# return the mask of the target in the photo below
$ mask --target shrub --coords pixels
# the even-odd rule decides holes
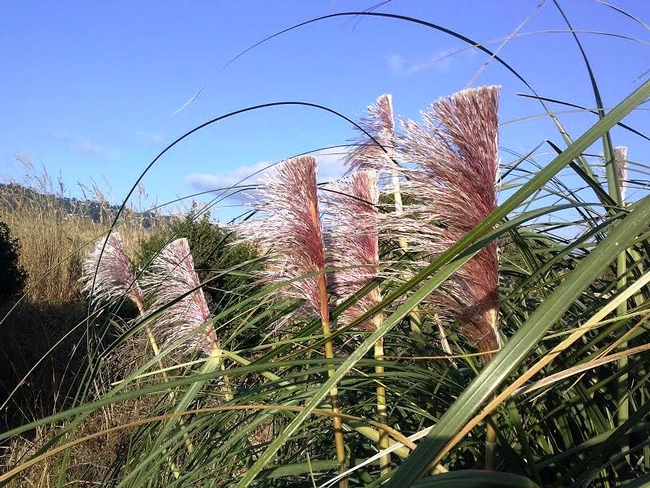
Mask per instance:
[[[252,246],[245,244],[233,244],[235,237],[231,231],[211,222],[209,213],[204,213],[200,218],[194,209],[183,219],[173,224],[168,231],[153,236],[142,242],[136,259],[138,267],[145,268],[155,255],[171,240],[179,238],[187,238],[190,246],[196,270],[202,283],[205,283],[204,290],[210,302],[210,307],[215,313],[238,300],[237,296],[231,293],[239,287],[251,285],[254,280],[249,273],[251,266],[244,266],[233,272],[223,273],[232,268],[255,259],[258,255]]]
[[[0,300],[5,300],[16,296],[22,293],[27,279],[27,273],[24,268],[20,265],[19,260],[20,244],[17,238],[12,237],[11,231],[8,225],[0,220]]]

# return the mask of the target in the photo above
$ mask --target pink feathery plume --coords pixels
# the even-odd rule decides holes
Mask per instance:
[[[386,231],[387,235],[394,234],[401,229],[403,212],[402,187],[405,171],[397,162],[397,136],[395,124],[392,97],[389,93],[379,96],[375,104],[368,106],[368,116],[361,119],[359,124],[367,133],[361,135],[354,150],[350,152],[346,158],[346,163],[350,168],[349,173],[355,170],[375,170],[381,178],[379,187],[382,194],[389,195],[394,202],[394,211],[389,214],[383,213],[381,217],[383,222],[385,216],[388,224],[381,229]],[[403,252],[409,248],[409,242],[403,238],[399,238],[399,246]]]
[[[82,291],[89,295],[93,304],[108,302],[112,299],[128,296],[138,308],[141,314],[144,310],[144,301],[142,292],[131,271],[120,234],[113,231],[107,238],[101,239],[96,243],[94,249],[83,263],[82,277],[80,279],[84,284]]]
[[[614,148],[614,159],[616,163],[616,169],[617,167],[619,181],[622,200],[625,201],[626,191],[627,187],[628,169],[628,148],[623,146],[618,147]]]
[[[327,188],[326,201],[327,205],[326,222],[329,230],[327,240],[329,250],[328,259],[328,266],[334,269],[329,280],[331,288],[339,303],[349,298],[379,275],[378,212],[379,191],[376,171],[359,171],[346,178],[331,183]],[[381,301],[380,289],[376,287],[345,310],[339,319],[339,323],[348,324],[370,309]],[[371,320],[361,326],[369,330],[374,327]]]
[[[197,333],[188,338],[186,344],[193,350],[201,348],[208,356],[219,344],[212,324],[204,325],[210,319],[210,313],[199,278],[195,270],[193,260],[187,239],[183,238],[172,241],[166,245],[148,266],[141,281],[144,294],[153,298],[147,315],[159,313],[152,325],[153,332],[162,338],[163,345],[167,346],[189,335],[196,329]]]
[[[263,177],[259,200],[254,206],[265,214],[266,218],[247,221],[239,227],[239,234],[243,239],[256,243],[267,251],[267,269],[261,280],[273,284],[287,284],[281,290],[285,296],[303,300],[302,313],[320,316],[325,341],[325,358],[334,358],[330,321],[323,235],[319,210],[316,174],[317,170],[315,157],[302,156],[281,163]],[[333,420],[337,460],[340,474],[346,470],[344,442],[341,417],[335,416]],[[333,413],[341,413],[337,386],[330,390]],[[331,377],[335,372],[331,366],[327,371]]]
[[[310,156],[301,156],[279,164],[271,170],[261,179],[257,201],[252,205],[262,213],[264,218],[252,219],[238,226],[237,232],[244,240],[255,243],[268,252],[266,269],[262,273],[262,282],[276,284],[286,282],[287,286],[282,289],[281,294],[287,297],[305,300],[300,312],[308,315],[322,315],[325,306],[319,281],[325,268],[325,258],[322,230],[318,206],[316,175],[316,159]]]
[[[384,94],[378,97],[376,103],[367,107],[368,116],[361,119],[359,125],[374,138],[374,142],[365,132],[356,140],[356,147],[346,156],[346,163],[352,171],[359,169],[373,169],[379,171],[395,170],[399,167],[393,160],[396,145],[395,138],[395,124],[391,94]]]
[[[484,87],[460,91],[448,98],[437,100],[423,116],[423,127],[412,121],[403,122],[405,133],[399,144],[400,156],[418,166],[409,172],[405,192],[411,195],[417,203],[408,208],[409,218],[399,224],[406,228],[411,221],[409,241],[416,250],[433,257],[441,253],[490,215],[497,206],[497,188],[499,173],[498,138],[498,87]],[[440,311],[449,317],[457,317],[463,325],[462,332],[479,350],[486,353],[494,351],[499,347],[498,322],[498,268],[497,245],[493,240],[452,277],[443,290],[433,296]]]

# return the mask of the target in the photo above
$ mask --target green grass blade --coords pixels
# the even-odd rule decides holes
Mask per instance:
[[[647,225],[650,220],[650,197],[646,197],[622,222],[613,228],[609,236],[577,266],[574,272],[558,288],[534,313],[525,325],[510,339],[499,353],[445,414],[413,453],[395,473],[386,487],[407,486],[416,480],[419,476],[453,436],[496,389],[499,385],[556,322],[586,287],[607,268],[609,264]]]

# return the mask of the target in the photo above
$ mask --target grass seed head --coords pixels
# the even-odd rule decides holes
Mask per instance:
[[[84,285],[82,291],[90,297],[93,304],[103,303],[126,295],[135,303],[141,314],[144,310],[144,301],[142,292],[131,271],[120,233],[112,232],[105,238],[98,241],[93,250],[84,262],[81,280]]]
[[[326,210],[328,261],[328,268],[334,268],[328,281],[332,291],[339,302],[344,301],[365,286],[379,274],[378,210],[379,196],[377,173],[373,171],[359,171],[346,178],[338,180],[328,185],[326,195]],[[339,320],[343,324],[349,323],[381,301],[380,288],[376,288],[370,293],[359,299],[343,313]],[[370,327],[373,323],[369,321],[364,327]]]
[[[152,327],[155,334],[162,338],[163,345],[167,346],[196,331],[186,342],[188,349],[193,350],[200,348],[208,355],[219,344],[212,324],[205,325],[211,316],[199,278],[195,270],[193,260],[187,239],[183,238],[172,241],[166,245],[152,261],[145,272],[142,281],[142,286],[146,296],[151,298],[148,315],[159,313]]]
[[[259,219],[251,219],[238,226],[237,233],[246,241],[254,243],[267,252],[266,268],[261,275],[261,282],[269,284],[287,283],[280,293],[286,297],[305,300],[301,312],[310,315],[321,313],[321,296],[318,283],[318,274],[323,272],[325,267],[325,254],[323,246],[323,235],[319,210],[316,178],[317,172],[316,159],[310,156],[301,156],[278,164],[263,177],[254,208],[262,214]]]
[[[346,162],[351,171],[359,169],[373,169],[379,171],[385,171],[394,169],[398,166],[393,160],[395,149],[395,122],[391,94],[382,94],[374,104],[367,107],[368,116],[362,119],[359,125],[375,139],[373,140],[364,133],[355,141],[356,145],[355,149],[350,152],[346,158]]]
[[[409,172],[409,181],[405,186],[405,192],[411,194],[416,204],[410,207],[410,218],[424,223],[422,232],[414,232],[409,238],[415,241],[415,249],[431,256],[438,255],[490,215],[497,206],[497,189],[499,174],[498,135],[498,108],[499,88],[493,86],[465,90],[437,101],[424,113],[422,125],[409,120],[402,122],[405,134],[399,141],[400,155],[417,166]],[[487,352],[497,349],[499,344],[497,327],[498,307],[498,266],[496,242],[491,242],[453,276],[442,293],[435,293],[436,305],[449,316],[457,317],[463,324],[463,333],[480,351]]]

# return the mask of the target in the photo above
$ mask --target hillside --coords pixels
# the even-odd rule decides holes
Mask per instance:
[[[116,214],[119,210],[120,206],[89,199],[82,199],[49,193],[45,193],[26,186],[14,183],[0,183],[0,214],[7,212],[13,213],[27,208],[32,209],[40,209],[68,217],[86,217],[97,223],[102,223]],[[154,225],[156,219],[168,220],[170,216],[162,216],[150,211],[139,212],[127,207],[126,212],[133,221],[140,221],[143,228],[148,229]]]

